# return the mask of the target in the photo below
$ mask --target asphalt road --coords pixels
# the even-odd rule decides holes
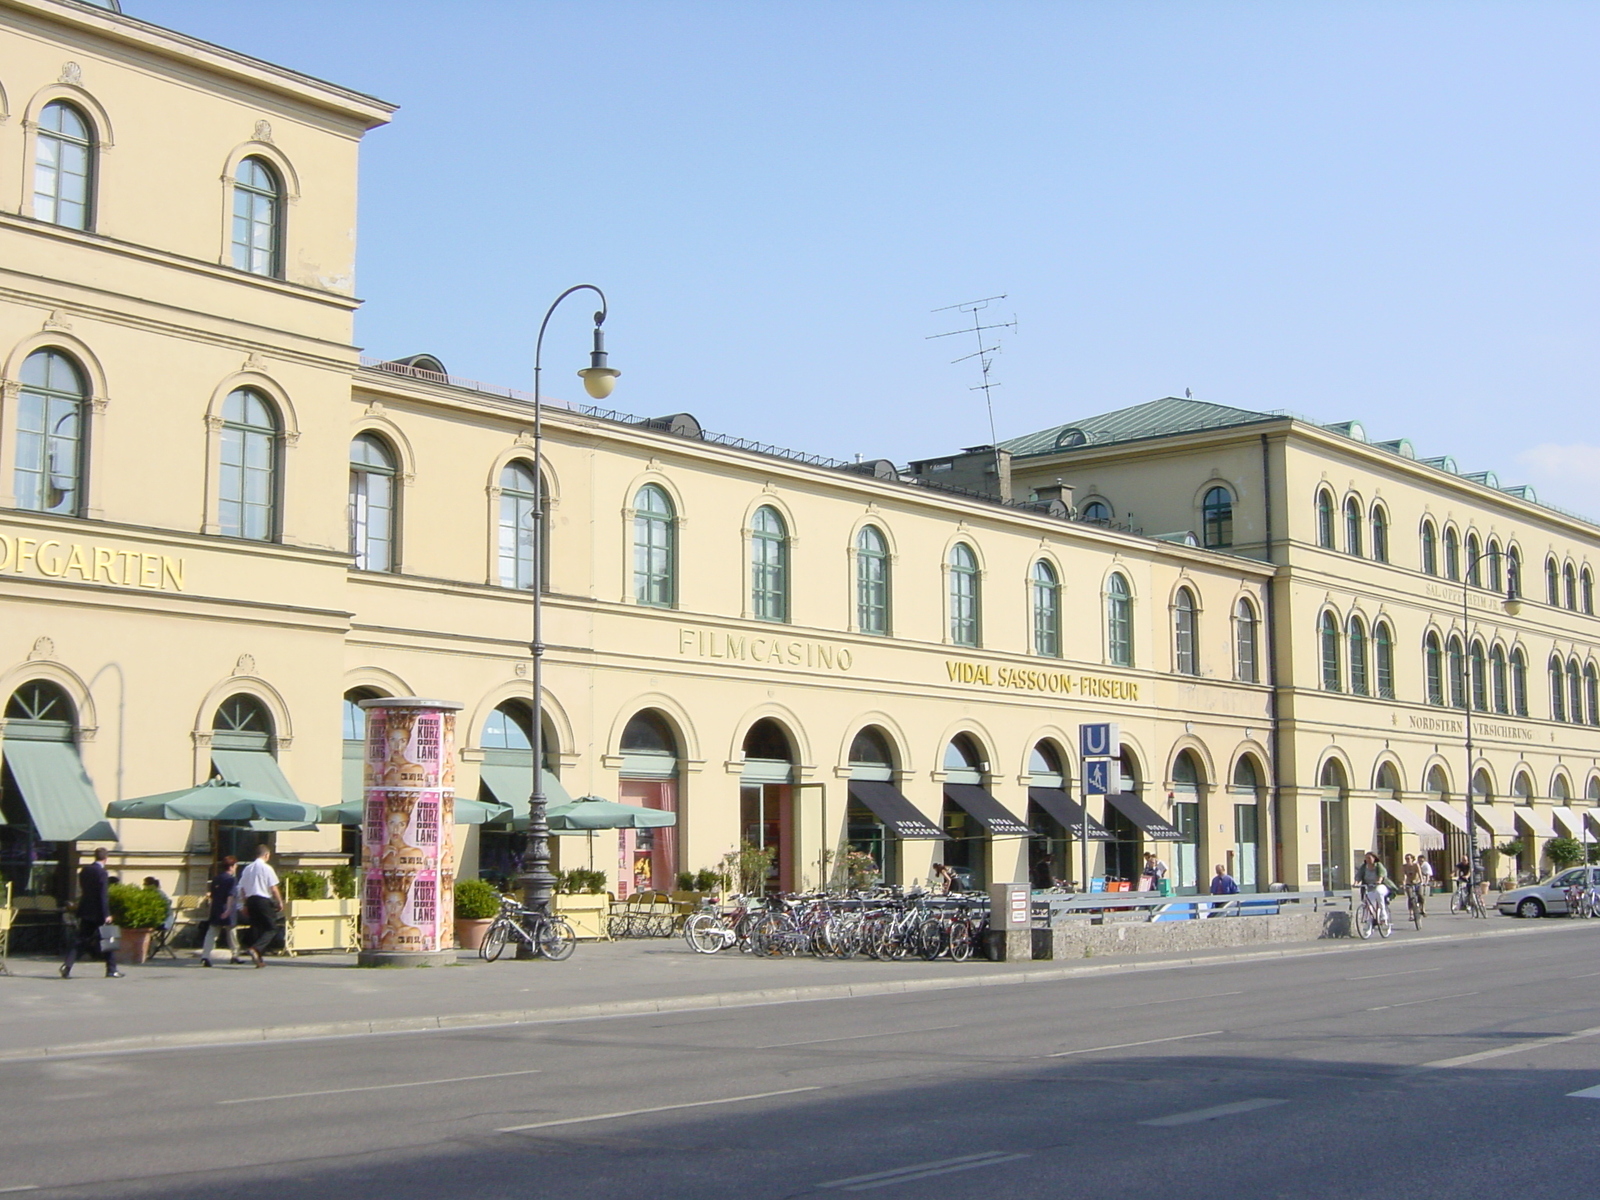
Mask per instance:
[[[997,987],[415,1034],[0,1062],[0,1193],[36,1189],[41,1196],[401,1199],[416,1197],[746,1200],[871,1192],[895,1198],[1162,1196],[1163,1200],[1390,1195],[1425,1198],[1540,1187],[1590,1196],[1600,1100],[1570,1094],[1600,1086],[1600,922],[1557,936],[1491,939]]]

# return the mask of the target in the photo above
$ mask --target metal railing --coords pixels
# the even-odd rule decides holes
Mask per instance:
[[[1034,893],[1034,904],[1047,906],[1052,926],[1063,920],[1093,919],[1111,914],[1113,919],[1151,922],[1162,920],[1231,918],[1278,914],[1285,907],[1294,906],[1300,911],[1351,911],[1351,892],[1300,892],[1278,891],[1220,895],[1165,896],[1152,892],[1115,892],[1063,895]]]

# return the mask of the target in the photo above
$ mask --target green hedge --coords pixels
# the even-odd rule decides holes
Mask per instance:
[[[455,889],[455,918],[463,920],[481,920],[494,917],[500,910],[501,893],[490,884],[480,879],[465,879],[457,882]]]
[[[166,919],[168,908],[165,899],[159,892],[134,885],[118,884],[109,889],[110,906],[114,922],[125,929],[156,929],[162,927]]]

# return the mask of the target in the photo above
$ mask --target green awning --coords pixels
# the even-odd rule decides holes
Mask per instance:
[[[76,747],[64,742],[8,739],[0,748],[0,752],[9,768],[40,837],[44,841],[66,842],[79,840],[116,841],[116,835],[104,819],[104,809],[83,769]]]
[[[516,819],[527,820],[530,795],[532,784],[531,769],[485,762],[480,765],[480,779],[498,801],[512,809]],[[556,777],[547,770],[543,772],[543,786],[547,807],[572,803],[572,798]]]
[[[223,778],[248,790],[298,801],[298,797],[271,754],[264,751],[221,749],[213,747],[211,756],[214,766]]]

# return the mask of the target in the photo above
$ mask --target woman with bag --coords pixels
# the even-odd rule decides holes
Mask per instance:
[[[231,855],[224,858],[221,869],[209,884],[209,909],[208,924],[200,956],[202,965],[209,968],[212,964],[210,955],[216,944],[219,930],[225,931],[231,954],[231,963],[240,963],[237,933],[237,858]]]

